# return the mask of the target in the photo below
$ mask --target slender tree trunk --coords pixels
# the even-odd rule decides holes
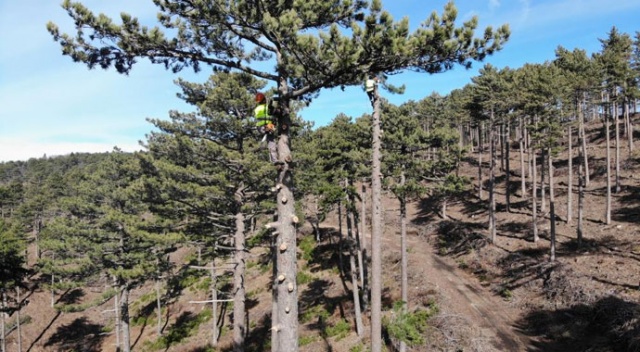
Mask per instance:
[[[6,315],[4,311],[6,306],[5,294],[4,289],[1,289],[0,292],[0,333],[1,342],[0,346],[1,352],[6,352]]]
[[[211,261],[211,272],[210,270],[211,283],[210,288],[211,292],[212,316],[211,339],[211,346],[215,348],[218,342],[218,314],[217,307],[218,303],[217,284],[217,275],[215,271],[216,267],[215,260]]]
[[[616,149],[615,150],[616,155],[615,159],[615,192],[616,194],[620,193],[621,189],[620,182],[620,133],[618,107],[616,100],[613,103],[613,118],[615,130]]]
[[[245,303],[246,298],[245,291],[245,218],[244,213],[238,212],[235,217],[234,260],[235,264],[234,277],[234,299],[233,314],[234,318],[233,323],[233,346],[235,352],[240,352],[244,351],[245,339],[246,332],[245,319],[246,312]],[[235,195],[237,204],[242,206],[242,189],[245,188],[241,185]]]
[[[551,151],[549,148],[547,151],[548,164],[549,184],[549,199],[550,221],[550,260],[555,262],[556,254],[556,224],[555,203],[554,190],[553,163]]]
[[[20,286],[16,286],[16,296],[18,307],[17,305],[16,318],[16,323],[18,339],[18,352],[22,352],[22,345],[21,324],[21,316],[22,300],[21,295]]]
[[[511,194],[510,179],[510,172],[511,174],[510,165],[510,140],[511,142],[510,133],[511,126],[509,118],[507,121],[506,129],[507,131],[505,137],[505,157],[504,155],[505,163],[505,189],[506,211],[511,213],[511,205],[510,198]]]
[[[568,180],[567,203],[567,218],[566,220],[567,224],[571,224],[573,215],[573,150],[572,143],[573,145],[572,126],[569,124],[567,133],[568,137]]]
[[[583,220],[584,198],[585,179],[584,174],[584,166],[580,162],[578,172],[578,213],[577,236],[577,244],[579,249],[582,245],[583,239]]]
[[[629,155],[629,157],[634,149],[633,136],[633,127],[631,117],[629,111],[629,104],[628,102],[623,106],[625,106],[624,110],[625,118],[627,126],[626,130],[627,130],[628,147],[628,151]]]
[[[157,331],[157,335],[160,336],[162,335],[162,325],[163,321],[162,316],[161,295],[160,290],[160,285],[161,281],[158,277],[155,282],[156,304],[156,309],[157,325],[156,327]]]
[[[283,116],[279,116],[278,127],[279,137],[277,148],[279,158],[284,164],[279,173],[278,179],[280,186],[277,195],[277,224],[273,224],[276,231],[277,259],[276,263],[277,277],[281,275],[286,279],[277,281],[277,315],[272,316],[273,329],[277,332],[277,344],[271,343],[280,351],[298,352],[298,291],[296,282],[297,268],[297,261],[296,226],[298,219],[295,215],[295,202],[292,190],[293,185],[291,144],[289,134],[291,121],[288,96],[289,92],[286,80],[281,77],[279,84],[279,91],[284,110]],[[278,56],[278,61],[281,62],[282,58]]]
[[[543,215],[546,210],[546,187],[545,183],[546,169],[546,149],[541,147],[541,151],[540,174],[540,210]]]
[[[114,326],[115,324],[116,340],[116,352],[122,351],[122,342],[121,333],[122,333],[121,329],[122,323],[121,325],[120,306],[120,292],[117,280],[115,276],[113,278],[114,286],[117,290],[114,296],[114,309],[115,321]]]
[[[534,238],[533,239],[534,243],[537,243],[539,241],[539,237],[537,225],[537,179],[536,181],[537,175],[537,167],[536,154],[535,149],[531,148],[530,147],[530,151],[532,156],[532,199],[532,226]]]
[[[524,162],[524,137],[526,132],[524,126],[524,118],[520,117],[520,128],[519,130],[520,134],[519,138],[520,150],[520,196],[525,199],[527,198],[527,179],[525,174],[526,170]]]
[[[478,197],[481,201],[483,198],[483,183],[482,162],[482,158],[483,148],[482,137],[483,123],[480,123],[478,127],[479,130],[478,135],[478,193]]]
[[[368,273],[368,260],[367,255],[368,251],[366,239],[366,187],[363,179],[361,200],[362,204],[361,217],[361,230],[358,237],[359,241],[359,251],[360,255],[359,258],[362,292],[362,310],[367,312],[370,295],[369,296]]]
[[[121,323],[122,337],[122,344],[123,352],[130,352],[131,342],[130,344],[129,313],[129,288],[127,284],[124,284],[121,289],[120,312]]]
[[[496,156],[496,146],[495,129],[493,111],[491,111],[491,122],[489,134],[490,148],[490,161],[489,196],[489,225],[490,239],[492,243],[496,243],[496,218],[495,214],[496,210],[495,191],[495,178]]]
[[[606,208],[605,221],[607,225],[611,223],[611,187],[612,189],[611,180],[611,158],[610,143],[610,130],[609,123],[605,114],[605,122],[606,148]]]
[[[354,233],[354,223],[352,220],[352,214],[351,210],[353,205],[350,195],[347,195],[347,206],[345,206],[346,216],[347,232],[349,252],[349,260],[352,289],[352,295],[354,306],[354,314],[357,334],[361,337],[364,332],[361,310],[360,299],[360,294],[358,282],[358,270],[356,266],[356,239]],[[345,188],[349,186],[349,181],[345,179]]]
[[[371,255],[372,267],[371,294],[371,352],[381,352],[382,348],[382,337],[381,318],[382,307],[381,303],[382,285],[382,263],[381,252],[382,230],[382,218],[383,214],[381,200],[381,139],[380,116],[380,101],[378,92],[376,87],[374,101],[374,109],[372,125],[373,129],[372,144],[372,251]]]
[[[581,103],[578,108],[579,124],[579,134],[582,138],[581,139],[582,159],[582,163],[584,167],[585,187],[589,187],[590,180],[589,173],[590,175],[587,148],[586,136],[585,125],[585,118],[583,109]]]
[[[400,218],[401,240],[401,297],[403,306],[402,311],[406,314],[408,310],[408,270],[407,237],[406,224],[407,220],[406,201],[402,196],[400,202]],[[400,352],[406,352],[407,347],[405,341],[400,341]],[[401,174],[400,186],[403,187],[406,182],[405,174],[403,170]]]

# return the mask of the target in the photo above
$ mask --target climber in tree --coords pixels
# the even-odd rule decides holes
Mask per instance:
[[[271,162],[277,165],[281,164],[278,160],[275,138],[275,127],[273,117],[270,113],[270,108],[264,93],[258,92],[255,97],[257,105],[254,111],[254,116],[257,121],[256,126],[259,132],[263,135],[262,142],[266,141]]]

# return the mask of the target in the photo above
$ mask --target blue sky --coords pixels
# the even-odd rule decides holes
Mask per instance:
[[[205,81],[210,73],[204,70],[197,75],[186,71],[176,75],[143,61],[135,67],[129,76],[119,75],[113,70],[89,69],[62,55],[58,44],[53,41],[46,29],[46,23],[53,20],[64,32],[75,33],[72,22],[60,5],[61,0],[0,0],[0,149],[0,162],[66,154],[73,152],[96,152],[111,151],[115,145],[126,151],[141,150],[139,143],[153,127],[144,119],[148,117],[168,119],[168,110],[191,111],[190,107],[175,96],[178,90],[173,81],[179,77],[196,82]],[[517,68],[526,63],[540,63],[554,58],[554,50],[560,45],[570,50],[579,48],[591,53],[601,50],[599,39],[605,38],[613,26],[633,36],[639,30],[640,1],[634,0],[458,0],[459,21],[466,20],[474,15],[478,16],[481,30],[488,25],[497,26],[508,22],[513,35],[503,50],[484,61],[495,66]],[[476,63],[471,70],[458,69],[435,75],[408,73],[392,76],[391,83],[407,85],[405,94],[396,96],[383,93],[391,102],[398,104],[410,99],[418,100],[434,91],[444,95],[453,89],[463,87],[484,63]],[[366,96],[360,87],[352,87],[343,92],[338,89],[322,91],[320,97],[300,114],[318,126],[326,125],[340,112],[356,117],[371,110]],[[82,0],[89,9],[118,18],[122,10],[140,18],[143,23],[154,23],[156,9],[151,0]],[[382,3],[398,19],[408,15],[412,28],[416,27],[433,11],[441,12],[446,0],[387,0]]]

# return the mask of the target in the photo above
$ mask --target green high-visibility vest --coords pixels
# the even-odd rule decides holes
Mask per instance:
[[[256,126],[258,127],[266,125],[270,123],[273,123],[268,113],[268,109],[267,104],[258,104],[254,110],[254,115],[257,120]]]

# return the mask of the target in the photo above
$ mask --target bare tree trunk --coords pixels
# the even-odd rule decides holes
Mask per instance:
[[[235,219],[234,258],[235,265],[234,276],[234,299],[233,314],[234,318],[233,323],[233,346],[235,352],[240,352],[244,351],[245,339],[246,332],[245,319],[246,312],[245,303],[246,299],[244,282],[245,278],[245,218],[243,212],[238,212]],[[236,193],[236,201],[240,206],[242,203],[242,189],[245,188],[241,185]]]
[[[359,258],[360,274],[362,289],[362,310],[365,311],[368,309],[369,294],[368,279],[368,266],[366,234],[366,188],[363,179],[361,199],[362,204],[361,217],[361,230],[358,237]]]
[[[400,203],[400,218],[401,240],[401,295],[403,307],[402,310],[406,314],[408,310],[408,258],[407,249],[406,212],[406,200],[401,196]],[[407,347],[405,341],[400,341],[400,352],[406,352]],[[402,170],[401,176],[400,187],[404,186],[406,182],[405,174]]]
[[[279,351],[298,352],[298,290],[296,281],[297,269],[297,259],[296,226],[298,219],[295,215],[295,201],[292,190],[293,185],[291,144],[289,133],[291,122],[288,97],[289,93],[286,80],[281,79],[278,86],[284,111],[283,116],[279,116],[278,127],[279,137],[277,148],[279,160],[285,163],[279,172],[279,190],[277,194],[277,224],[270,224],[275,230],[277,248],[276,253],[276,263],[277,277],[284,277],[284,280],[276,282],[277,294],[277,314],[272,316],[273,329],[277,332],[277,343],[271,342]]]
[[[358,282],[358,270],[356,266],[356,238],[354,234],[354,223],[352,220],[352,213],[350,210],[354,204],[349,204],[345,206],[346,214],[347,233],[349,250],[349,260],[352,290],[352,295],[354,306],[354,311],[356,326],[356,333],[361,337],[364,332],[361,310],[360,299],[360,294]],[[353,199],[348,194],[346,201],[350,203]],[[345,188],[349,186],[349,181],[345,179]]]
[[[510,165],[510,132],[511,126],[510,121],[507,117],[506,134],[504,138],[505,140],[505,157],[504,155],[505,163],[505,189],[506,211],[511,213],[510,204],[511,189],[510,184],[510,172],[511,174]]]
[[[549,187],[549,197],[550,219],[550,260],[555,262],[556,254],[556,223],[555,206],[554,187],[553,166],[553,162],[552,158],[551,149],[549,148],[547,153],[548,161]]]
[[[129,287],[125,284],[124,284],[121,291],[120,312],[121,323],[122,335],[122,342],[123,352],[130,352],[130,347],[131,345],[130,340],[129,317]]]
[[[113,277],[114,285],[117,291],[114,297],[114,308],[115,322],[114,322],[116,334],[116,351],[122,351],[121,325],[120,308],[120,301],[119,297],[120,293],[119,288],[116,276]]]
[[[492,243],[496,243],[496,218],[495,214],[496,210],[495,193],[495,177],[496,155],[496,146],[495,129],[493,111],[491,111],[491,122],[489,134],[490,148],[490,161],[489,196],[489,227],[490,239]]]
[[[584,167],[585,184],[583,185],[587,188],[590,182],[589,172],[590,174],[589,168],[586,137],[584,112],[582,106],[583,105],[579,105],[578,111],[579,121],[579,135],[583,137],[581,139],[582,159],[582,163]]]
[[[479,132],[478,130],[478,188],[478,197],[481,201],[483,198],[483,182],[482,163],[482,159],[483,147],[482,138],[483,122],[478,125]]]
[[[539,241],[539,237],[537,225],[537,179],[536,181],[537,175],[537,168],[536,153],[534,148],[529,148],[532,155],[532,226],[534,238],[533,239],[534,243],[537,243]]]
[[[545,164],[546,160],[546,149],[541,148],[541,152],[540,173],[540,210],[543,215],[546,210],[546,184],[545,186],[546,166]]]
[[[584,174],[584,166],[580,162],[578,172],[578,213],[577,236],[577,244],[579,249],[582,245],[583,239],[583,220],[584,198],[585,179]]]
[[[567,218],[566,220],[567,224],[571,224],[573,215],[573,153],[573,149],[572,144],[573,140],[572,131],[572,126],[569,124],[567,133],[568,139],[568,180],[567,203]]]
[[[631,117],[629,111],[629,104],[627,101],[624,106],[624,111],[627,128],[626,129],[627,133],[628,145],[628,150],[630,156],[631,154],[634,149],[633,136],[633,127]]]
[[[162,335],[162,325],[163,321],[162,316],[161,295],[160,290],[160,280],[159,278],[155,281],[156,303],[157,328],[156,326],[158,336]]]
[[[6,352],[6,314],[4,311],[6,306],[6,302],[4,289],[1,289],[0,292],[1,299],[0,300],[0,335],[1,341],[0,348],[1,352]]]
[[[381,252],[382,230],[382,218],[383,214],[381,200],[381,139],[380,116],[380,101],[378,92],[376,87],[374,101],[374,109],[372,125],[373,129],[372,142],[372,239],[372,251],[371,255],[372,267],[371,294],[371,352],[381,352],[382,348],[382,340],[381,315],[382,307],[381,303],[382,285],[382,262]]]
[[[18,339],[18,352],[22,352],[22,345],[21,324],[21,315],[22,301],[20,287],[16,286],[16,295],[17,304],[16,319],[16,323]]]
[[[521,184],[521,197],[526,200],[526,179],[525,172],[524,145],[525,136],[526,132],[523,125],[523,119],[522,116],[519,120],[519,144],[520,162]]]
[[[606,146],[606,208],[605,221],[607,225],[611,223],[611,176],[611,170],[610,163],[611,165],[610,136],[610,129],[606,114],[605,115],[604,122],[605,126]]]
[[[616,155],[615,168],[615,192],[616,194],[620,193],[621,189],[620,182],[620,133],[618,107],[616,100],[613,103],[613,117],[615,125],[615,133],[616,147],[615,151]]]
[[[217,307],[218,303],[217,284],[217,278],[215,260],[211,261],[211,272],[210,270],[211,283],[210,287],[211,293],[212,315],[211,339],[211,343],[212,347],[216,348],[218,341],[218,316]]]

